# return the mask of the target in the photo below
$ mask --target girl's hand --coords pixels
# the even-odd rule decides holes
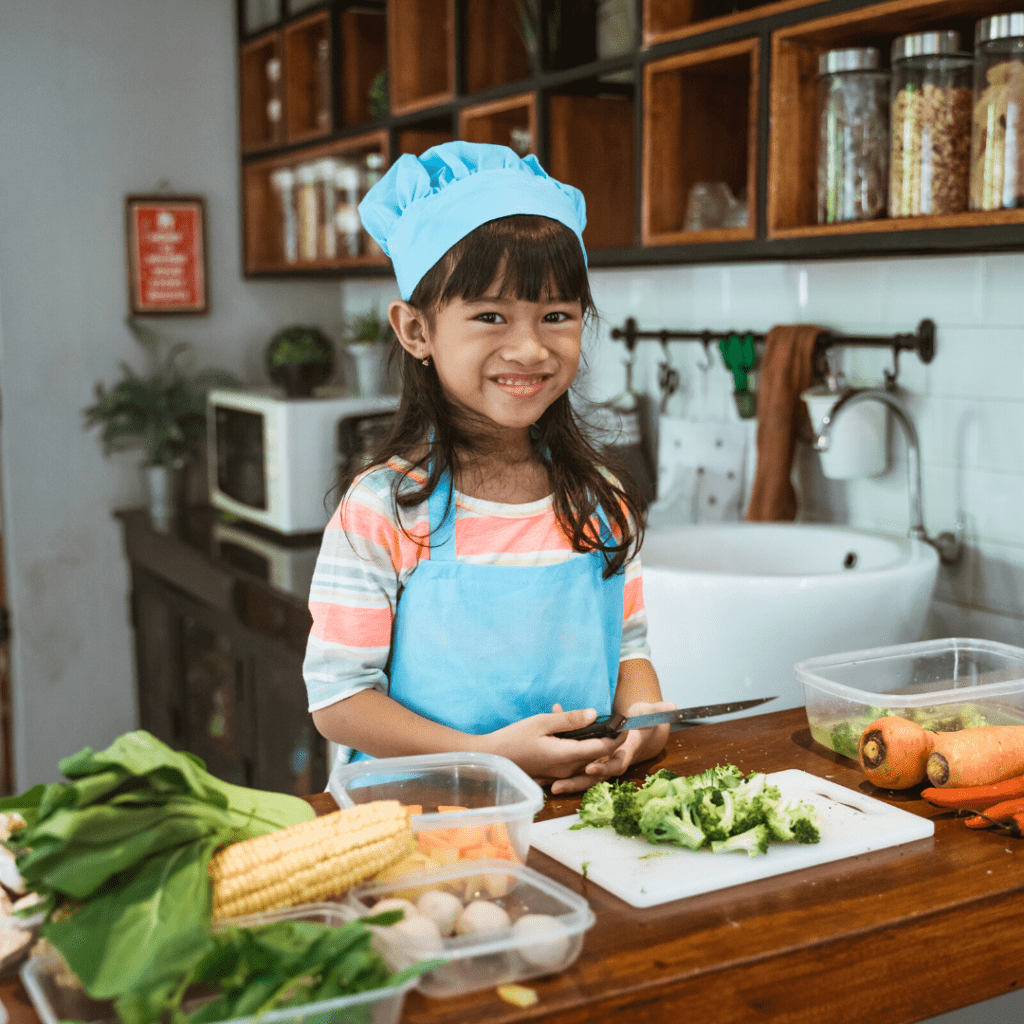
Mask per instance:
[[[521,720],[488,734],[487,752],[507,757],[542,784],[561,779],[565,780],[580,776],[589,764],[610,758],[624,741],[622,736],[612,738],[579,740],[561,738],[553,734],[581,728],[592,723],[598,717],[595,708],[563,711],[557,703],[550,714],[539,714]]]
[[[610,756],[596,759],[585,765],[583,772],[578,775],[560,778],[551,785],[552,795],[582,791],[598,783],[621,775],[634,763],[648,759],[663,748],[671,729],[667,724],[643,729],[629,731],[615,741],[619,744]],[[623,713],[628,717],[677,709],[673,702],[635,702]]]

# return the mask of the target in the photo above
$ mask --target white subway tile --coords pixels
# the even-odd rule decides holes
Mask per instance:
[[[1024,324],[1016,328],[950,327],[940,324],[936,333],[936,355],[927,368],[930,394],[984,399],[995,398],[1024,401]],[[915,358],[904,356],[901,365],[905,362],[909,370],[914,364]]]
[[[981,610],[967,608],[935,599],[932,604],[926,624],[926,638],[935,639],[946,637],[958,637],[987,640],[1024,647],[1024,618],[1002,615]]]
[[[917,424],[921,439],[922,457],[930,464],[974,470],[985,470],[1009,474],[1024,474],[1024,401],[986,400],[930,397],[920,403],[917,413]]]
[[[896,330],[914,330],[921,319],[928,318],[939,324],[965,326],[982,322],[985,273],[981,258],[976,256],[918,257],[910,259],[891,259],[883,261],[882,321]]]
[[[884,287],[884,261],[874,260],[857,261],[824,261],[807,264],[807,304],[801,315],[802,320],[851,333],[877,329],[882,322],[882,298]]]
[[[1024,323],[1024,253],[989,254],[983,258],[984,286],[982,315],[978,322],[995,326],[1021,327]]]

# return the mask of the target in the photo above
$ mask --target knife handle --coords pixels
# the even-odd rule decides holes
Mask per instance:
[[[618,715],[600,716],[587,726],[578,729],[553,734],[559,738],[581,740],[595,738],[612,738],[618,735],[622,724],[625,720],[624,716]]]

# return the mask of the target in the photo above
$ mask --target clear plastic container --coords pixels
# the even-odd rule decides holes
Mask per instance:
[[[270,177],[272,186],[278,197],[279,209],[279,239],[281,255],[287,263],[295,263],[298,259],[298,234],[295,189],[295,174],[290,168],[279,168],[271,173]]]
[[[975,25],[974,110],[971,152],[970,207],[973,211],[1024,207],[1024,13],[1011,13],[982,19]]]
[[[935,31],[902,36],[894,41],[891,52],[892,80],[890,120],[891,149],[889,215],[894,217],[957,213],[967,209],[970,172],[970,146],[972,111],[973,56],[960,52],[960,34],[954,31]]]
[[[544,806],[544,796],[540,786],[510,760],[497,756],[479,753],[447,753],[336,764],[329,777],[328,790],[341,808],[376,800],[393,799],[408,805],[419,805],[424,812],[411,817],[412,831],[418,835],[418,852],[439,863],[423,863],[423,869],[432,870],[440,865],[441,847],[423,834],[458,829],[482,830],[504,836],[519,862],[525,862],[530,846],[530,826],[536,813]],[[439,806],[457,806],[466,810],[439,812]],[[474,848],[467,846],[460,853]]]
[[[20,977],[42,1024],[56,1024],[70,1020],[90,1023],[117,1024],[112,1002],[90,999],[78,986],[69,984],[69,968],[61,955],[51,946],[27,959],[20,969]],[[257,1017],[236,1018],[224,1024],[342,1024],[361,1022],[375,1024],[396,1024],[400,1019],[405,996],[416,981],[412,979],[397,987],[387,987],[261,1014]],[[218,927],[236,926],[248,927],[281,920],[311,921],[340,927],[358,916],[354,909],[340,904],[315,903],[271,912],[226,920],[218,923]],[[392,959],[381,950],[386,960]]]
[[[820,55],[818,69],[818,93],[819,135],[817,170],[818,224],[875,219],[885,213],[888,195],[889,138],[888,125],[890,73],[879,69],[879,51],[872,47],[831,50]]]
[[[577,959],[582,949],[584,932],[595,924],[595,917],[586,899],[524,865],[492,860],[459,863],[430,876],[429,883],[411,892],[402,882],[368,883],[350,889],[347,903],[358,916],[368,914],[383,899],[417,897],[428,888],[452,893],[465,905],[479,899],[502,907],[511,925],[492,932],[444,937],[439,943],[380,928],[378,947],[393,970],[436,956],[447,962],[422,974],[415,980],[415,987],[430,997],[445,997],[561,972]],[[526,915],[547,915],[555,920],[545,923],[543,932],[521,932],[515,924]]]
[[[319,234],[318,227],[319,206],[318,197],[316,164],[312,162],[299,165],[295,171],[298,248],[299,258],[303,260],[312,261],[317,259]]]
[[[812,658],[795,665],[796,679],[803,684],[807,717],[814,740],[839,753],[856,758],[856,743],[865,726],[886,712],[918,722],[927,728],[944,731],[981,725],[1024,725],[1024,649],[981,639],[947,638]]]

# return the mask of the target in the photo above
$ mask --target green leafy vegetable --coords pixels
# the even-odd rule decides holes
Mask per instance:
[[[983,713],[973,704],[961,704],[952,709],[944,705],[902,708],[897,711],[879,706],[866,707],[861,714],[834,724],[828,734],[827,745],[834,751],[854,760],[858,759],[860,738],[865,729],[873,722],[882,717],[895,716],[903,717],[920,725],[926,730],[934,732],[951,732],[990,724]]]
[[[59,762],[68,783],[35,786],[24,794],[0,800],[0,811],[18,810],[28,825],[7,842],[28,889],[44,896],[42,935],[56,947],[93,999],[144,999],[147,988],[166,993],[170,980],[185,973],[211,949],[211,885],[208,873],[210,858],[218,847],[313,818],[313,807],[297,797],[237,787],[214,778],[195,755],[174,751],[141,729],[122,736],[99,754],[88,748]]]

